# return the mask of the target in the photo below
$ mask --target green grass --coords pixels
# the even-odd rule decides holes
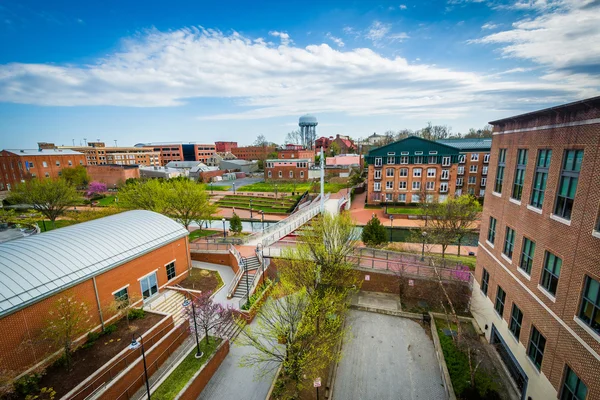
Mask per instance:
[[[45,227],[44,229],[44,224],[42,220],[41,220],[37,222],[41,232],[45,232],[64,227],[76,224],[77,223],[76,221],[68,220],[57,220],[55,221],[55,225],[53,228],[52,223],[50,220],[44,220],[45,222]]]
[[[387,209],[387,213],[390,214],[402,214],[417,215],[421,215],[423,214],[423,210],[421,208],[417,207],[388,207]]]
[[[262,211],[266,213],[288,213],[290,212],[289,208],[277,208],[265,206],[259,206],[253,205],[252,209],[259,212]],[[217,202],[218,206],[235,208],[249,210],[249,206],[245,206],[234,203]]]
[[[204,189],[210,193],[212,189],[212,191],[229,191],[231,188],[231,186],[220,186],[207,184],[203,184]]]
[[[196,229],[189,234],[189,241],[192,241],[200,237],[204,237],[212,235],[216,233],[217,233],[221,232],[216,230],[202,229]]]
[[[116,205],[118,203],[115,203],[115,197],[114,195],[110,195],[96,201],[98,201],[98,206],[102,206],[103,207]]]
[[[275,183],[268,183],[262,182],[260,183],[256,183],[244,186],[237,190],[241,192],[275,192]],[[301,193],[311,189],[313,183],[300,183],[296,185],[295,190],[293,184],[287,183],[277,183],[277,191],[289,193],[294,192],[299,192]],[[326,193],[336,193],[342,189],[347,188],[346,184],[332,183],[326,183],[324,188]]]
[[[195,359],[196,347],[188,354],[184,360],[169,376],[152,395],[152,398],[156,400],[173,400],[177,395],[194,375],[208,360],[215,352],[222,339],[210,336],[210,342],[207,346],[205,338],[200,343],[201,351],[205,354],[199,359]]]
[[[473,271],[475,270],[476,261],[476,257],[474,256],[460,256],[450,254],[446,254],[445,256],[445,260],[459,262],[467,266]],[[441,255],[439,258],[441,259]],[[462,248],[461,251],[462,253]],[[431,255],[434,256],[436,255]]]

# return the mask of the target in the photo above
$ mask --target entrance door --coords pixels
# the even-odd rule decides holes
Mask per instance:
[[[144,277],[140,281],[142,294],[144,300],[152,296],[158,292],[156,272]]]
[[[523,400],[525,397],[528,380],[527,376],[513,355],[494,325],[492,323],[491,338],[490,343],[494,345],[501,358],[519,390]]]

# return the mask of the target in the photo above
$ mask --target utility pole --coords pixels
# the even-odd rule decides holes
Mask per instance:
[[[75,146],[75,139],[72,139],[73,146]]]
[[[321,186],[320,189],[320,211],[322,215],[324,212],[324,166],[325,162],[324,157],[323,147],[321,145],[320,160],[320,166],[321,170],[320,181]]]
[[[118,147],[117,142],[117,140],[114,140],[115,144],[115,147]]]
[[[84,138],[84,145],[87,146],[87,138]]]

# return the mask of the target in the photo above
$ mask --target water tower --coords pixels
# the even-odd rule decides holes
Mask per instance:
[[[302,141],[302,145],[307,148],[313,148],[316,137],[316,127],[318,124],[316,117],[308,114],[299,117],[299,124],[301,133]]]

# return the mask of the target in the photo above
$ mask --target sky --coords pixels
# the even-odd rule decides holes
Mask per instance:
[[[35,148],[38,140],[67,145],[96,139],[121,146],[154,141],[213,142],[219,140],[251,144],[259,134],[276,143],[283,143],[286,133],[297,128],[298,117],[309,112],[318,118],[317,136],[344,134],[359,138],[389,130],[420,129],[428,123],[451,126],[453,132],[466,132],[496,119],[600,95],[600,0],[431,0],[409,1],[348,0],[251,0],[137,1],[0,0],[0,148]]]

